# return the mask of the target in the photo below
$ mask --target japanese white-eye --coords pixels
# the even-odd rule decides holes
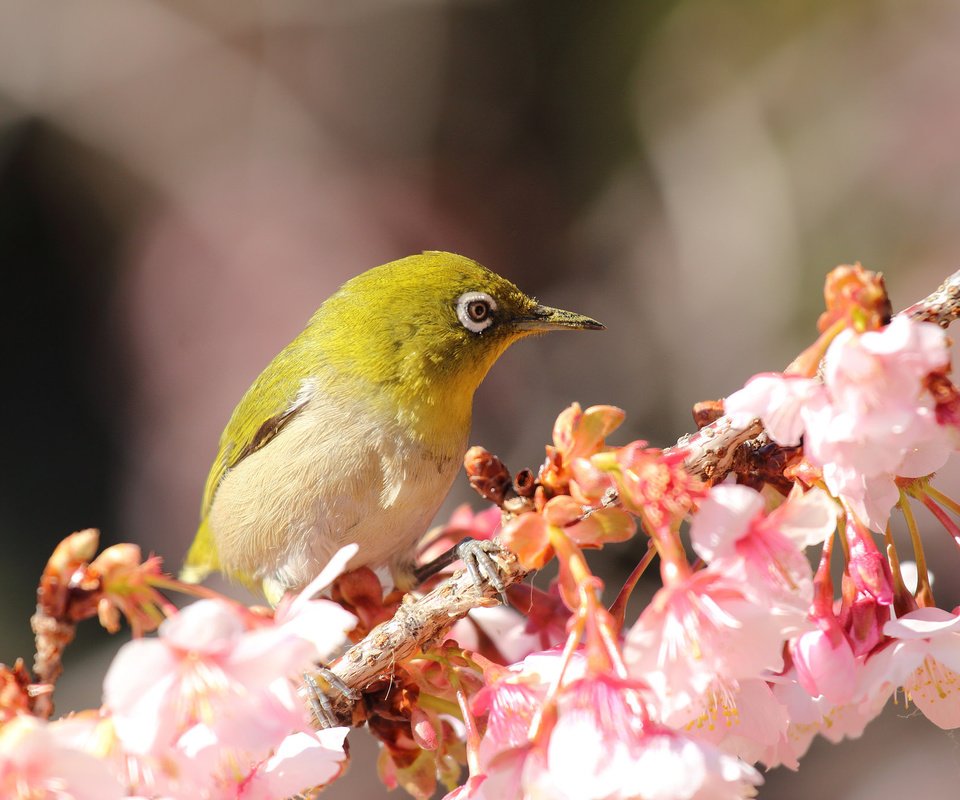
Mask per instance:
[[[412,584],[414,549],[450,488],[466,450],[474,392],[494,362],[510,344],[527,335],[565,328],[598,330],[604,326],[588,317],[540,305],[510,282],[466,257],[444,252],[426,252],[376,267],[348,281],[319,308],[303,331],[274,358],[242,398],[225,428],[204,491],[200,525],[180,577],[196,582],[215,569],[251,586],[260,580],[269,599],[306,585],[341,547],[355,541],[360,547],[348,568],[388,566],[398,587],[407,588]]]

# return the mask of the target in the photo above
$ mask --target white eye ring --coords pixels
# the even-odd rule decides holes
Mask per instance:
[[[495,300],[488,294],[477,291],[463,293],[456,301],[456,311],[459,321],[467,330],[478,334],[490,327],[494,323],[493,315],[497,308]]]

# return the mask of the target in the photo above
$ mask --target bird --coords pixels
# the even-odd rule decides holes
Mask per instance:
[[[492,365],[514,341],[558,329],[601,329],[605,326],[589,317],[542,305],[506,279],[465,256],[428,250],[371,269],[347,281],[318,308],[303,331],[274,358],[245,393],[225,426],[203,493],[200,524],[181,571],[183,581],[199,582],[213,571],[260,591],[274,604],[285,592],[303,589],[344,545],[355,542],[359,547],[346,568],[386,569],[397,588],[407,590],[416,585],[415,549],[455,479],[468,445],[474,393]]]

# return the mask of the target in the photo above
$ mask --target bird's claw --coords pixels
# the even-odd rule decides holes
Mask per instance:
[[[487,585],[492,586],[499,594],[504,605],[509,605],[505,587],[500,573],[500,569],[490,554],[501,552],[500,547],[494,542],[490,540],[482,540],[466,539],[458,544],[455,549],[458,557],[463,561],[474,584],[479,587]]]
[[[313,671],[304,673],[304,684],[306,696],[314,715],[318,729],[325,729],[340,726],[342,722],[335,708],[332,697],[333,692],[355,701],[360,699],[360,695],[329,669],[324,667],[317,667]]]

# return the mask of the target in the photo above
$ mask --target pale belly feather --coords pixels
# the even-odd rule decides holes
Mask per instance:
[[[226,474],[217,490],[208,516],[223,571],[265,579],[283,589],[298,588],[309,582],[341,547],[354,541],[361,547],[348,568],[388,566],[401,584],[408,581],[413,549],[442,502],[458,470],[466,441],[452,442],[441,455],[426,449],[400,429],[396,419],[339,404],[316,396],[266,447],[250,455]]]

